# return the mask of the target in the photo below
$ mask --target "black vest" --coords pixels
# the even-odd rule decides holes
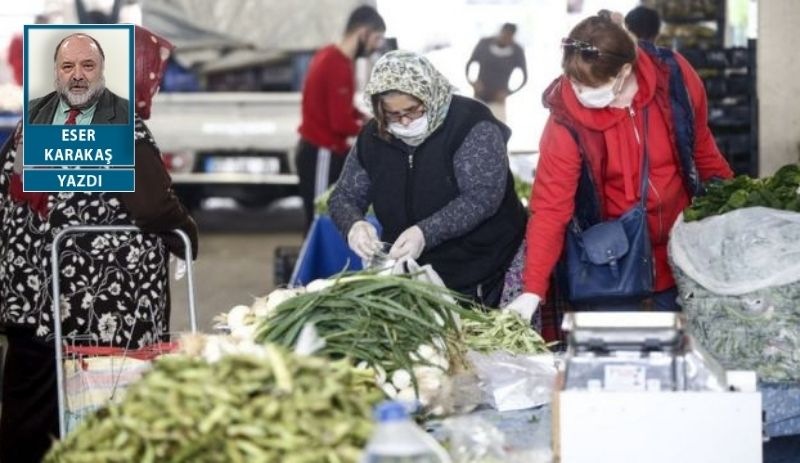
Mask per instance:
[[[361,164],[368,173],[371,184],[370,194],[375,213],[383,228],[382,241],[392,242],[405,230],[438,211],[459,195],[453,162],[454,155],[472,128],[481,121],[492,121],[502,129],[506,142],[511,130],[494,118],[486,106],[469,98],[454,96],[443,124],[419,146],[411,147],[393,138],[386,140],[379,137],[374,119],[367,125],[358,140],[357,151]],[[497,211],[466,234],[446,241],[422,253],[419,260],[423,264],[431,264],[449,288],[465,291],[506,271],[524,237],[527,214],[515,193],[513,177],[509,169],[503,201]]]

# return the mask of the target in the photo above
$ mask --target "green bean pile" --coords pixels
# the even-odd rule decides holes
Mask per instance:
[[[459,319],[483,319],[483,314],[463,307],[464,298],[436,285],[415,280],[409,275],[391,276],[359,273],[355,276],[342,277],[333,285],[323,290],[303,294],[281,303],[272,315],[265,320],[256,335],[257,342],[268,342],[290,347],[294,346],[305,323],[313,322],[320,336],[325,339],[327,345],[315,354],[337,359],[347,357],[356,363],[363,362],[388,372],[402,368],[410,371],[412,366],[421,362],[413,354],[422,345],[447,345],[451,361],[457,350],[449,347],[460,343]]]
[[[487,318],[483,320],[465,320],[462,326],[464,333],[465,342],[468,348],[483,353],[499,350],[504,350],[516,354],[532,354],[549,352],[548,345],[535,330],[516,313],[511,311],[492,310],[487,313]]]
[[[371,408],[384,396],[375,385],[371,370],[358,370],[343,362],[330,362],[322,358],[291,356],[274,346],[268,346],[265,358],[241,355],[226,356],[216,363],[181,355],[163,357],[155,362],[153,370],[129,389],[121,403],[103,409],[92,415],[62,441],[56,443],[44,461],[69,463],[134,462],[281,462],[287,463],[316,462],[357,462],[372,429]]]

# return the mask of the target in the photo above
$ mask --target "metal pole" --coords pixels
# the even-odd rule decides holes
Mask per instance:
[[[186,272],[188,291],[188,300],[191,332],[194,333],[198,332],[197,325],[196,303],[195,298],[193,271],[193,255],[191,241],[188,234],[178,228],[172,231],[177,234],[182,240],[184,244],[186,266],[187,266]]]

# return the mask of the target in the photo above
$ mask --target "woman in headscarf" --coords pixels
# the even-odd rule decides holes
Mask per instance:
[[[19,132],[0,149],[0,317],[9,341],[3,381],[3,408],[0,423],[0,461],[19,462],[40,461],[58,432],[57,400],[50,269],[50,250],[55,234],[70,225],[137,225],[148,234],[112,233],[76,235],[66,240],[60,258],[62,330],[66,337],[87,339],[94,344],[119,346],[134,349],[153,342],[168,330],[169,317],[168,278],[169,251],[183,257],[182,243],[166,232],[179,228],[190,234],[196,256],[197,227],[172,191],[170,178],[164,167],[159,151],[143,120],[149,117],[152,97],[156,92],[172,47],[170,43],[138,26],[135,31],[136,64],[135,69],[135,193],[24,193],[21,172],[22,141]]]
[[[404,50],[386,53],[376,64],[365,91],[375,117],[362,130],[346,161],[345,166],[329,202],[331,216],[353,250],[364,259],[370,259],[381,246],[376,230],[363,216],[371,204],[382,227],[382,241],[394,243],[389,252],[391,258],[400,259],[408,257],[433,266],[447,286],[489,306],[498,306],[503,289],[505,273],[521,247],[527,215],[514,191],[513,179],[508,166],[506,143],[511,131],[494,117],[485,105],[469,98],[453,94],[453,86],[423,57]]]

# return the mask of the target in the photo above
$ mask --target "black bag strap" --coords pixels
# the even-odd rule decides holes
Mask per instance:
[[[643,151],[641,164],[640,201],[642,208],[646,210],[649,181],[649,153],[647,140],[649,135],[647,135],[648,129],[649,113],[648,108],[643,108],[643,128],[641,136],[642,138]],[[634,122],[634,128],[635,126],[635,120]]]

